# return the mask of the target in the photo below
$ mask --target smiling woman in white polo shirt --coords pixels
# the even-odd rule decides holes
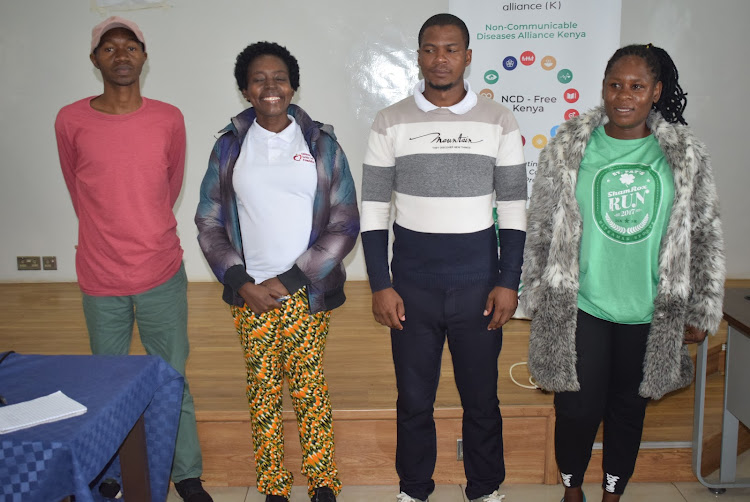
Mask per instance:
[[[303,473],[308,477],[308,492],[313,502],[333,502],[341,487],[334,460],[331,406],[321,365],[331,310],[344,303],[345,270],[342,261],[353,248],[360,228],[355,189],[345,154],[337,142],[332,127],[313,121],[301,108],[290,103],[299,85],[299,65],[287,49],[274,43],[259,42],[246,47],[237,57],[234,73],[240,90],[252,106],[231,119],[213,148],[202,186],[196,218],[201,248],[216,277],[225,286],[223,299],[230,304],[247,365],[247,393],[251,414],[258,490],[266,495],[266,502],[288,502],[294,477],[283,465],[282,384],[286,376],[297,418],[303,457]]]

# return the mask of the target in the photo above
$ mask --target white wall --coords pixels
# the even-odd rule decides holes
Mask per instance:
[[[136,21],[145,33],[149,58],[142,81],[143,95],[175,104],[184,112],[189,137],[185,185],[176,212],[190,280],[213,280],[196,243],[193,216],[208,155],[217,131],[245,106],[233,79],[234,57],[247,44],[260,40],[276,41],[288,47],[301,63],[301,86],[295,101],[316,119],[333,124],[347,154],[358,187],[368,130],[375,111],[407,95],[416,76],[416,31],[428,16],[448,9],[448,0],[381,0],[377,2],[327,1],[171,0],[172,8],[134,11],[123,15]],[[91,10],[87,0],[3,0],[0,4],[0,268],[0,281],[73,281],[77,222],[60,173],[52,124],[59,108],[77,99],[102,92],[101,81],[88,60],[91,27],[104,18]],[[652,42],[669,50],[681,71],[681,82],[689,94],[686,118],[712,150],[723,213],[731,278],[750,278],[750,233],[745,214],[750,214],[750,173],[739,150],[740,119],[748,116],[750,104],[741,98],[749,74],[742,57],[750,41],[745,25],[750,16],[750,1],[730,0],[709,3],[704,0],[623,0],[622,42]],[[15,271],[17,255],[57,255],[58,271]],[[360,245],[347,261],[350,279],[360,280],[366,277]]]
[[[745,26],[750,18],[750,2],[742,0],[623,0],[621,40],[623,44],[651,42],[666,49],[673,58],[679,71],[680,83],[688,94],[685,118],[698,137],[706,143],[710,150],[720,200],[727,255],[727,274],[729,278],[750,278],[750,171],[747,150],[741,151],[741,143],[745,141],[746,120],[750,113],[750,101],[748,97],[750,74],[746,60],[750,46],[750,33]]]

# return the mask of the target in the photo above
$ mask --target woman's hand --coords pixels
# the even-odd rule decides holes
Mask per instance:
[[[272,277],[262,282],[261,285],[269,289],[274,295],[276,299],[289,296],[289,292],[280,280],[276,277]]]
[[[275,309],[279,309],[282,305],[277,299],[281,296],[271,289],[263,284],[258,285],[249,282],[242,285],[238,292],[245,301],[246,305],[256,314],[261,314]]]
[[[697,328],[693,326],[686,325],[684,335],[684,344],[699,343],[703,341],[707,335],[707,331],[702,331]]]

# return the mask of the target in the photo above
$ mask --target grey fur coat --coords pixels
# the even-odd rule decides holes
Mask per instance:
[[[707,149],[686,127],[669,123],[652,110],[647,123],[662,149],[673,172],[675,195],[667,229],[661,243],[659,258],[659,282],[644,364],[644,377],[639,390],[640,396],[658,399],[667,393],[691,384],[694,374],[693,364],[683,340],[685,325],[715,333],[721,320],[725,273],[725,259],[717,196]],[[582,228],[582,221],[575,193],[578,170],[588,142],[594,130],[608,121],[602,107],[561,124],[557,134],[541,153],[528,211],[528,223],[522,280],[524,285],[521,301],[526,313],[532,318],[529,351],[529,370],[542,388],[556,392],[580,390],[577,376],[575,341],[579,268],[578,258]]]

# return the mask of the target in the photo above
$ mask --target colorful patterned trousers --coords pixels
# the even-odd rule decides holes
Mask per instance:
[[[247,395],[250,409],[258,492],[289,497],[293,482],[293,474],[284,467],[284,443],[282,417],[282,400],[283,378],[287,379],[297,423],[302,453],[302,473],[308,478],[308,492],[311,497],[316,487],[329,486],[337,495],[342,487],[334,461],[334,445],[331,404],[322,366],[323,356],[330,318],[330,311],[309,315],[306,291],[302,289],[283,302],[283,308],[258,315],[247,308],[232,307],[235,324],[245,355],[247,371]]]

